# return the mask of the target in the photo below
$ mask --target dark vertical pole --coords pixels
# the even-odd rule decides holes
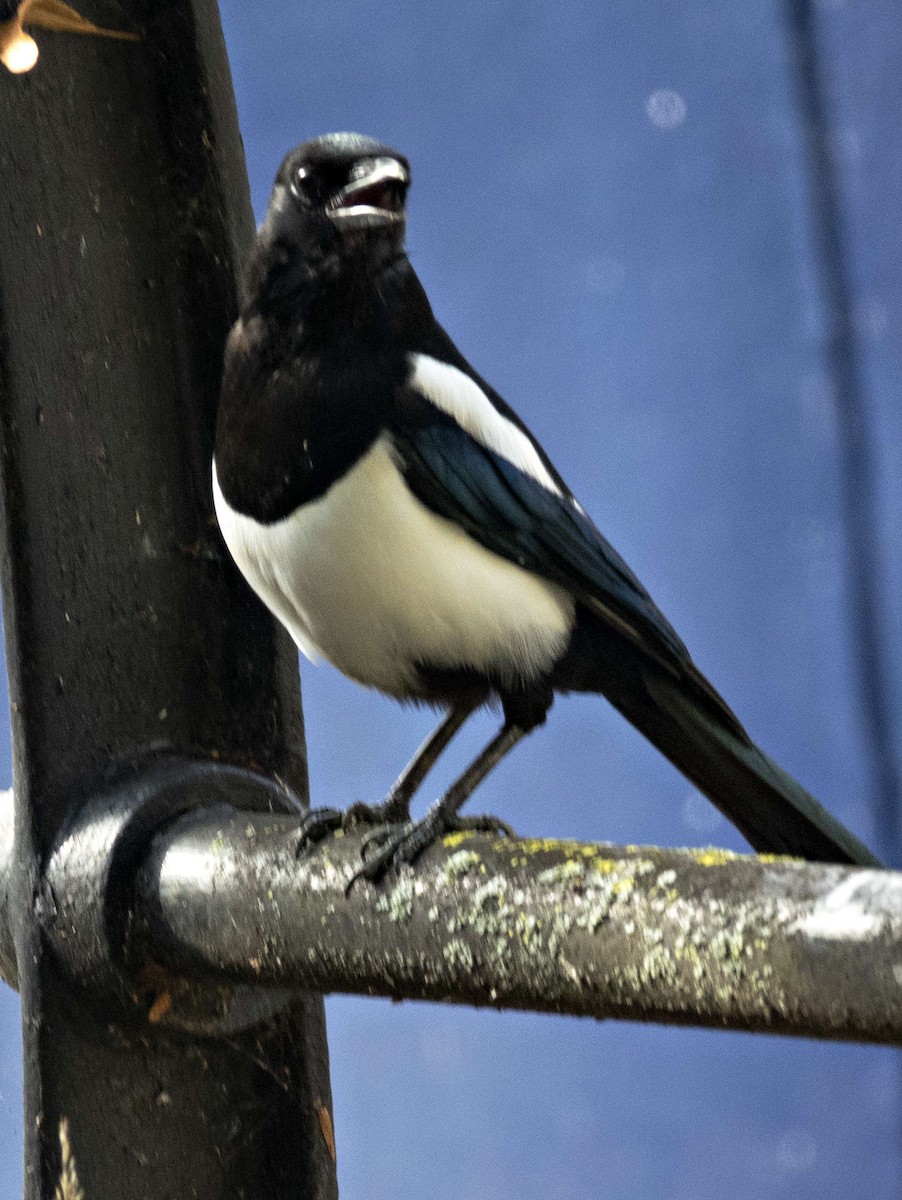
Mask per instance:
[[[846,549],[846,594],[852,629],[852,645],[863,725],[872,764],[875,824],[880,854],[889,864],[902,862],[902,781],[894,743],[893,700],[887,662],[881,646],[879,590],[880,566],[875,473],[847,265],[839,190],[832,156],[830,116],[818,59],[815,20],[811,0],[787,0],[786,11],[792,67],[809,172],[815,258],[827,327],[826,348],[827,364],[834,389],[840,452],[842,503]]]
[[[102,1012],[67,982],[42,943],[38,924],[54,899],[42,886],[42,864],[79,799],[111,762],[132,761],[154,746],[259,767],[305,792],[305,761],[295,652],[236,578],[212,522],[208,466],[223,339],[235,309],[235,274],[253,228],[228,67],[214,0],[119,1],[118,23],[143,35],[137,44],[46,34],[37,70],[23,78],[0,75],[0,397],[4,499],[3,586],[15,747],[17,908],[14,921],[24,1026],[26,1197],[52,1196],[60,1168],[59,1130],[65,1121],[80,1185],[91,1200],[329,1197],[337,1193],[324,1116],[330,1105],[322,1006],[316,998],[223,1039],[166,1032],[149,1020],[138,996],[132,1021],[116,1011]]]

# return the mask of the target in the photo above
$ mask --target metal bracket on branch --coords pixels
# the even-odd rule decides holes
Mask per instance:
[[[74,983],[94,996],[95,1006],[115,1009],[120,1018],[161,1023],[212,1036],[225,1036],[267,1019],[291,999],[291,994],[245,986],[226,979],[191,984],[168,971],[165,963],[134,950],[134,880],[155,835],[182,814],[205,802],[207,815],[215,818],[220,809],[231,817],[256,811],[270,815],[293,810],[298,802],[286,790],[257,773],[211,762],[164,757],[124,769],[89,797],[49,858],[41,898],[45,933]]]

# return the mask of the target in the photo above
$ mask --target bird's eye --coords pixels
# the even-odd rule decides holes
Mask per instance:
[[[307,206],[315,206],[323,202],[323,185],[318,173],[307,166],[301,166],[295,171],[292,182],[292,189],[298,199]]]
[[[314,164],[313,166],[303,165],[296,168],[291,178],[291,189],[299,201],[306,206],[315,208],[325,206],[332,196],[347,184],[347,169],[340,166],[334,167],[330,164]]]

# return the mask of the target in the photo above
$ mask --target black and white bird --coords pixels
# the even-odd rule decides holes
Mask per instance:
[[[248,265],[241,312],[229,338],[216,432],[213,483],[217,515],[226,544],[249,583],[310,659],[326,658],[352,679],[401,700],[428,703],[446,712],[380,807],[356,806],[350,816],[385,823],[379,848],[360,872],[374,879],[389,865],[411,860],[440,833],[463,823],[457,812],[474,788],[522,737],[543,723],[556,693],[600,692],[725,813],[756,849],[836,862],[876,864],[868,850],[752,742],[737,718],[695,665],[684,645],[632,571],[591,522],[535,438],[504,400],[472,368],[437,321],[404,249],[408,161],[388,146],[355,134],[331,134],[303,143],[287,154]],[[410,798],[451,738],[474,710],[491,701],[501,706],[502,728],[450,790],[416,824],[410,820]],[[341,817],[326,810],[312,825],[333,826]]]

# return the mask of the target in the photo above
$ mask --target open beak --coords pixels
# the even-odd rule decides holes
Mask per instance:
[[[326,209],[327,214],[339,227],[352,228],[375,227],[402,223],[405,219],[404,203],[410,176],[401,161],[388,157],[360,160],[355,167],[351,181],[331,199]]]

